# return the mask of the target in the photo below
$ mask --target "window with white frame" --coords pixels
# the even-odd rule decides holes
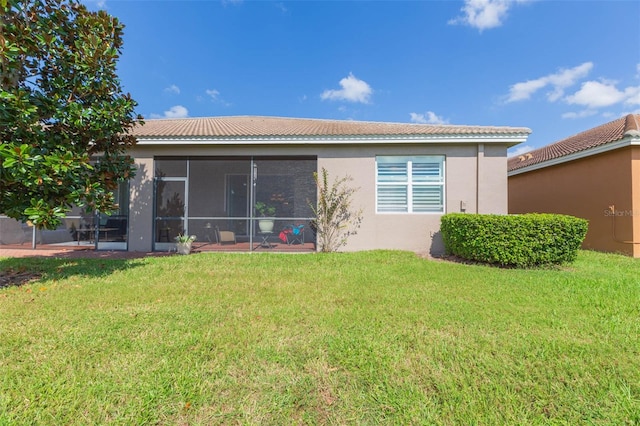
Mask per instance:
[[[444,213],[444,172],[445,156],[376,156],[376,213]]]

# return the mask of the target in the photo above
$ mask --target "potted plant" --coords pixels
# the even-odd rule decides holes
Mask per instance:
[[[267,233],[273,232],[274,222],[275,222],[273,218],[275,214],[276,210],[275,206],[262,202],[256,202],[255,207],[256,212],[262,217],[270,219],[260,219],[258,222],[260,232]]]
[[[196,240],[196,235],[189,235],[180,233],[175,237],[176,243],[176,250],[178,254],[186,255],[190,253],[192,244],[192,242]]]

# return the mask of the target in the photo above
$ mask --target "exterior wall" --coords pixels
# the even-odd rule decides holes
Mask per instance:
[[[134,156],[137,169],[136,175],[130,182],[130,202],[129,209],[130,215],[129,219],[128,248],[129,251],[137,251],[148,252],[152,250],[153,246],[153,195],[154,177],[153,156],[132,153]]]
[[[352,185],[359,188],[354,200],[354,207],[363,209],[363,221],[357,235],[350,238],[345,250],[351,251],[377,249],[399,249],[440,254],[444,250],[439,232],[441,214],[376,214],[375,209],[375,159],[377,155],[445,155],[445,194],[446,212],[481,212],[507,214],[507,202],[506,145],[461,144],[457,145],[421,144],[369,145],[298,145],[276,146],[270,145],[232,146],[178,146],[169,142],[166,146],[136,146],[131,152],[140,170],[131,184],[130,224],[129,251],[147,251],[152,249],[153,243],[152,227],[153,223],[153,156],[232,156],[317,155],[319,171],[322,167],[328,169],[330,180],[348,175],[354,178]],[[483,155],[478,156],[479,149]]]
[[[29,236],[27,231],[32,229],[31,227],[25,230],[21,223],[17,220],[6,217],[0,217],[0,244],[23,244],[29,240]]]
[[[508,182],[506,178],[507,174],[507,146],[478,145],[478,174],[479,178],[478,203],[477,213],[490,214],[497,213],[506,214],[508,211]]]
[[[445,155],[445,213],[465,211],[471,213],[478,212],[477,187],[485,188],[487,192],[503,192],[503,194],[484,199],[480,197],[485,210],[492,213],[503,214],[507,213],[506,192],[506,146],[490,150],[491,156],[487,163],[487,158],[477,157],[478,145],[469,145],[369,146],[337,151],[334,149],[326,148],[318,153],[318,169],[325,167],[334,178],[348,174],[354,178],[354,185],[360,188],[354,200],[354,205],[363,207],[364,219],[357,235],[350,238],[348,246],[344,249],[351,251],[374,249],[399,249],[430,253],[434,255],[442,254],[444,249],[439,231],[441,214],[419,214],[389,213],[379,214],[375,212],[375,159],[377,155]],[[478,172],[478,165],[488,171],[483,174]],[[504,153],[501,161],[495,158],[500,152]],[[501,168],[495,168],[496,161],[502,164]],[[490,189],[493,184],[496,188]]]
[[[633,245],[622,241],[630,241],[635,237],[638,242],[640,235],[634,235],[634,207],[639,210],[640,204],[634,204],[632,197],[632,185],[631,146],[593,156],[508,177],[509,213],[527,213],[531,212],[567,214],[589,220],[589,229],[582,248],[611,252],[617,252],[634,255]],[[616,215],[612,215],[609,210],[611,205],[615,205]],[[640,155],[634,154],[640,159]]]
[[[636,146],[632,146],[629,148],[631,151],[631,156],[632,178],[631,182],[632,196],[632,202],[633,210],[632,208],[633,232],[633,257],[640,257],[640,147]]]

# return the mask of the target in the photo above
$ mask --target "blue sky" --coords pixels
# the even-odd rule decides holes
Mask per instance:
[[[640,1],[465,0],[461,1],[177,1],[85,0],[91,9],[102,8],[125,23],[124,50],[118,66],[123,86],[139,103],[138,112],[147,118],[258,115],[351,120],[484,125],[528,126],[533,131],[527,143],[512,149],[512,153],[542,146],[630,113],[640,113]]]

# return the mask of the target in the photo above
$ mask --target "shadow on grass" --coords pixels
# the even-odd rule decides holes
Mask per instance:
[[[90,258],[82,258],[69,254],[63,254],[52,257],[32,257],[0,259],[0,289],[15,286],[20,286],[42,280],[63,279],[77,275],[88,277],[101,277],[109,275],[116,271],[125,270],[143,265],[140,261],[134,258],[124,258],[110,257],[108,253],[98,254]]]

